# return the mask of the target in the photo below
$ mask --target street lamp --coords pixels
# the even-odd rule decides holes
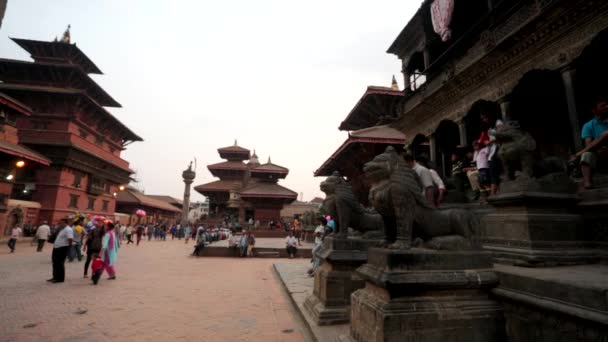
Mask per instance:
[[[25,166],[25,161],[21,160],[20,160],[16,162],[16,166],[19,168],[21,168]]]

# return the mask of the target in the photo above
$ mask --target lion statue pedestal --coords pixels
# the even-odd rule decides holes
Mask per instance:
[[[323,242],[323,247],[317,255],[324,261],[315,275],[313,294],[306,299],[304,305],[318,325],[326,325],[347,323],[350,319],[350,299],[353,292],[364,287],[365,281],[356,273],[356,269],[367,261],[367,250],[371,247],[378,245],[382,240],[370,240],[358,238],[340,238],[329,236]]]
[[[418,248],[403,250],[394,250],[374,248],[369,250],[368,262],[356,271],[366,282],[365,288],[358,290],[352,295],[350,336],[340,339],[354,341],[505,341],[503,307],[489,296],[490,289],[497,285],[498,279],[493,269],[490,253],[477,250],[459,251],[441,251]]]
[[[364,170],[371,183],[370,202],[383,218],[385,235],[384,248],[369,248],[367,263],[357,269],[357,273],[365,282],[365,287],[353,293],[351,301],[351,328],[349,337],[342,336],[340,340],[369,341],[505,341],[503,307],[490,297],[490,290],[498,284],[497,274],[493,271],[491,254],[480,249],[478,224],[471,213],[465,210],[438,210],[429,206],[423,197],[418,176],[390,146],[384,152],[365,165]]]

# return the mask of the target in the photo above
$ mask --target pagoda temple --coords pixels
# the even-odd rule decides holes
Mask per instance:
[[[31,173],[21,175],[22,182],[14,184],[11,198],[34,201],[41,204],[39,220],[46,220],[52,223],[76,211],[105,215],[114,215],[115,197],[120,188],[129,182],[132,172],[127,161],[121,158],[121,153],[129,143],[143,140],[103,107],[120,107],[119,103],[101,88],[88,74],[102,74],[98,67],[74,44],[70,42],[69,26],[61,39],[52,42],[11,38],[16,43],[30,54],[33,62],[0,58],[0,91],[30,108],[31,115],[23,115],[16,120],[19,142],[50,160],[50,167],[32,169]]]
[[[210,201],[210,223],[218,223],[223,220],[238,221],[241,225],[250,220],[259,221],[263,228],[272,220],[279,223],[281,210],[283,206],[296,200],[297,193],[278,184],[278,180],[286,177],[290,171],[286,168],[272,163],[269,156],[268,162],[261,165],[255,152],[251,155],[249,150],[239,146],[235,140],[235,145],[218,149],[218,153],[224,162],[208,165],[210,173],[220,180],[197,186],[193,189],[208,197]]]

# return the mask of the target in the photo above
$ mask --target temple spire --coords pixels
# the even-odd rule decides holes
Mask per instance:
[[[235,139],[234,142],[234,146],[238,146],[237,139]]]
[[[395,75],[392,76],[392,80],[391,89],[394,90],[399,90],[399,86],[395,77]]]
[[[68,43],[68,45],[71,41],[71,35],[70,33],[71,25],[68,25],[67,29],[64,32],[61,41],[63,43]]]
[[[270,164],[271,162],[271,158],[269,154],[268,161],[267,163]]]

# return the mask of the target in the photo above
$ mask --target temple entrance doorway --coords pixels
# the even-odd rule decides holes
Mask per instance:
[[[436,159],[434,162],[436,170],[442,177],[446,178],[450,176],[451,172],[451,154],[456,151],[460,142],[460,135],[458,126],[455,122],[448,120],[444,120],[439,123],[434,135],[436,140]]]
[[[606,62],[608,59],[608,49],[606,49],[608,42],[608,30],[604,30],[594,38],[589,46],[585,48],[579,58],[573,63],[576,70],[575,88],[578,107],[578,120],[581,127],[594,117],[590,109],[595,103],[598,97],[608,97],[608,84],[606,81],[608,78],[608,65]]]
[[[534,70],[525,74],[509,96],[510,104],[510,118],[519,122],[521,129],[531,134],[537,142],[537,150],[541,159],[550,156],[559,157],[565,160],[574,152],[574,135],[571,128],[566,97],[561,75],[558,71],[540,70]]]

